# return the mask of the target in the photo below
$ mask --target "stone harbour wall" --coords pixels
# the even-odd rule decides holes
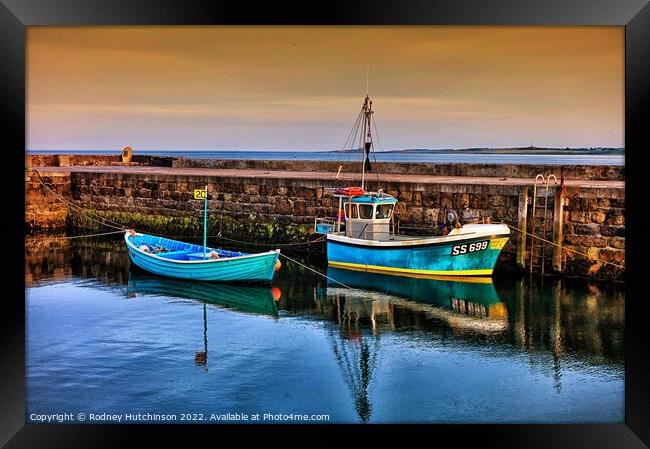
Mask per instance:
[[[413,163],[407,162],[374,162],[372,171],[384,174],[419,174],[433,176],[468,176],[506,178],[529,178],[534,179],[537,174],[555,173],[559,180],[562,175],[566,179],[617,180],[624,180],[625,166],[586,165],[574,165],[566,166],[535,164],[470,164],[422,162]],[[171,166],[181,168],[198,168],[254,170],[299,171],[319,171],[331,173],[336,173],[341,165],[343,173],[350,173],[361,172],[361,162],[348,162],[305,160],[220,160],[206,159],[176,158],[171,161]]]
[[[25,181],[25,222],[26,230],[30,232],[47,231],[57,230],[63,228],[67,222],[69,209],[68,205],[56,198],[57,197],[42,187],[41,180],[57,195],[70,199],[72,197],[71,190],[71,178],[69,174],[65,173],[50,173],[41,175],[41,179],[34,173],[26,174]]]
[[[314,217],[336,217],[338,203],[330,193],[336,182],[325,179],[296,179],[247,177],[244,171],[237,176],[203,176],[180,174],[73,171],[69,173],[43,175],[43,180],[57,192],[90,212],[88,216],[103,217],[136,229],[165,235],[199,237],[202,231],[203,201],[193,199],[192,191],[208,185],[209,201],[209,223],[208,234],[245,242],[272,243],[296,243],[318,238],[313,233]],[[562,195],[562,244],[583,254],[576,254],[566,250],[554,252],[551,245],[546,246],[547,259],[546,272],[608,280],[624,280],[624,269],[604,262],[625,266],[625,188],[604,188],[565,186]],[[382,189],[400,200],[395,212],[395,225],[403,233],[427,233],[438,231],[448,209],[455,209],[465,222],[488,219],[494,222],[502,221],[517,228],[521,222],[520,204],[523,196],[528,198],[527,220],[529,231],[532,220],[532,186],[528,185],[458,182],[450,183],[439,181],[422,183],[387,181],[381,183]],[[47,194],[34,175],[26,183],[26,226],[28,231],[69,227],[98,231],[107,229],[91,219],[68,209],[67,205]],[[523,240],[520,233],[513,229],[511,240],[503,251],[499,269],[522,270],[521,258],[528,262],[529,253],[520,250]],[[549,196],[549,212],[553,211],[558,193]],[[555,219],[546,220],[550,240]],[[552,256],[559,260],[559,265],[552,261]]]

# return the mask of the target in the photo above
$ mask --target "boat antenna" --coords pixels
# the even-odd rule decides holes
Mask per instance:
[[[361,189],[365,188],[365,171],[371,171],[371,167],[369,155],[372,144],[371,126],[372,106],[372,101],[366,92],[366,95],[362,111],[364,116],[362,136],[361,137],[363,143],[362,152],[362,172]],[[368,80],[367,82],[366,89],[368,86]],[[369,65],[368,67],[368,73],[369,71]]]
[[[369,63],[367,66],[366,87],[366,97],[368,96],[369,88]]]

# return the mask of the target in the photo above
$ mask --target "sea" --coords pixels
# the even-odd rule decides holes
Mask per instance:
[[[380,275],[328,268],[315,246],[305,255],[292,255],[300,264],[285,259],[271,286],[190,282],[154,276],[130,265],[121,235],[68,239],[64,235],[26,237],[25,269],[26,351],[26,423],[124,424],[143,423],[231,424],[498,423],[624,423],[624,376],[625,293],[622,285],[570,279],[519,277],[496,270],[492,282],[465,282]]]
[[[561,165],[602,165],[623,166],[625,161],[624,153],[608,154],[602,154],[597,151],[581,154],[575,152],[546,154],[526,153],[490,153],[482,151],[466,152],[442,151],[408,152],[396,151],[372,153],[371,159],[380,162],[417,162],[450,163],[503,164],[538,164]],[[358,155],[351,152],[319,151],[217,151],[202,150],[204,151],[139,151],[134,154],[205,159],[256,160],[308,160],[339,161],[358,160]],[[26,154],[94,154],[119,155],[122,151],[96,150],[65,150],[29,150]]]

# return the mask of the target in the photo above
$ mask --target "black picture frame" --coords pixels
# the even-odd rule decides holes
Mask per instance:
[[[246,2],[147,0],[4,0],[0,7],[0,48],[2,111],[5,147],[3,152],[5,193],[0,221],[5,241],[4,257],[11,258],[3,270],[4,292],[0,316],[2,380],[0,391],[0,443],[9,448],[26,447],[131,447],[134,436],[156,439],[165,447],[171,436],[181,436],[189,444],[196,444],[198,438],[218,433],[219,440],[206,440],[217,444],[225,437],[237,437],[242,443],[252,437],[261,441],[314,446],[338,444],[353,437],[362,438],[366,444],[381,443],[388,435],[409,445],[421,438],[429,445],[451,441],[455,447],[478,444],[482,447],[643,448],[650,444],[650,397],[648,385],[650,361],[645,309],[646,298],[642,281],[644,264],[643,237],[650,225],[643,208],[644,152],[650,152],[648,125],[650,90],[650,7],[647,0],[594,1],[590,0],[503,0],[499,1],[463,0],[416,1],[280,4],[274,1],[252,6]],[[25,379],[24,253],[18,236],[24,231],[24,200],[16,193],[24,190],[25,108],[25,29],[33,25],[145,25],[150,24],[219,24],[385,25],[625,25],[626,45],[625,103],[626,239],[626,321],[625,424],[545,425],[438,425],[363,426],[357,425],[294,426],[280,425],[271,426],[53,425],[25,424],[24,401]]]

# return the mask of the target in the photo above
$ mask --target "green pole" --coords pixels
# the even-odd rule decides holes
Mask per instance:
[[[208,187],[206,184],[205,188],[204,209],[204,216],[203,237],[203,245],[204,259],[206,259],[207,236],[207,203],[208,205],[207,192]]]

